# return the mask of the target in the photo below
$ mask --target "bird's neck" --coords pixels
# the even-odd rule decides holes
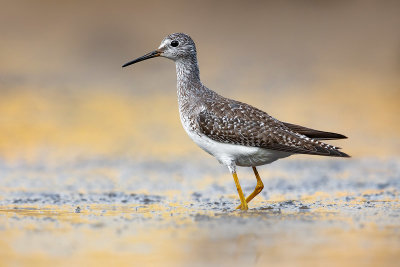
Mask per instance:
[[[201,83],[200,78],[199,69],[196,57],[193,58],[175,61],[176,65],[177,81],[177,87],[178,103],[179,109],[181,116],[181,120],[185,120],[184,118],[192,115],[197,113],[201,107],[205,96],[215,94]]]
[[[178,96],[185,91],[190,94],[190,91],[196,90],[202,87],[201,85],[199,69],[197,59],[194,55],[193,57],[190,57],[176,60],[175,62],[176,66],[177,82]]]
[[[204,99],[215,97],[216,94],[201,83],[200,78],[199,69],[196,57],[190,59],[180,60],[175,61],[176,65],[177,81],[177,90],[179,111],[181,120],[185,127],[189,127],[187,124],[194,119],[197,115],[202,109],[204,104]]]

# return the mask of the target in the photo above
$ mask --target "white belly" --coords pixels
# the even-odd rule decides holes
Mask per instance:
[[[218,161],[223,164],[231,167],[233,163],[238,166],[258,166],[270,163],[278,159],[290,156],[292,153],[278,151],[255,147],[251,147],[239,145],[220,143],[213,140],[204,135],[195,133],[187,130],[189,136],[197,145],[210,154],[217,158]]]

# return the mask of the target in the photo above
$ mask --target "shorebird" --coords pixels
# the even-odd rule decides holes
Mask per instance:
[[[339,157],[350,157],[338,148],[320,141],[321,140],[342,139],[347,137],[336,133],[321,131],[277,120],[265,112],[245,103],[226,98],[209,89],[201,82],[195,44],[191,37],[182,33],[174,33],[165,37],[157,49],[123,65],[125,67],[155,57],[163,57],[173,60],[176,66],[178,100],[180,119],[187,134],[198,146],[216,158],[219,162],[227,167],[231,173],[235,182],[241,203],[236,209],[247,210],[249,202],[263,190],[264,186],[255,166],[265,165],[294,154],[306,154]],[[246,199],[241,188],[236,170],[236,166],[252,167],[258,183],[253,191]]]

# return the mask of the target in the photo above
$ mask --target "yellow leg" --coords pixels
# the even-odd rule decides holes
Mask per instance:
[[[246,202],[248,203],[257,195],[263,190],[264,186],[262,181],[260,177],[256,168],[257,167],[252,167],[257,180],[257,184],[253,192],[246,198]],[[238,209],[242,206],[240,205],[236,208]]]
[[[240,199],[241,203],[237,209],[247,210],[248,208],[248,206],[242,191],[236,172],[233,172],[232,174],[235,182]]]

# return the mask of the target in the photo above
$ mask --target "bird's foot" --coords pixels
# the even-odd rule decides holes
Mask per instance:
[[[236,207],[236,209],[247,210],[248,210],[248,206],[246,200],[245,202]]]

